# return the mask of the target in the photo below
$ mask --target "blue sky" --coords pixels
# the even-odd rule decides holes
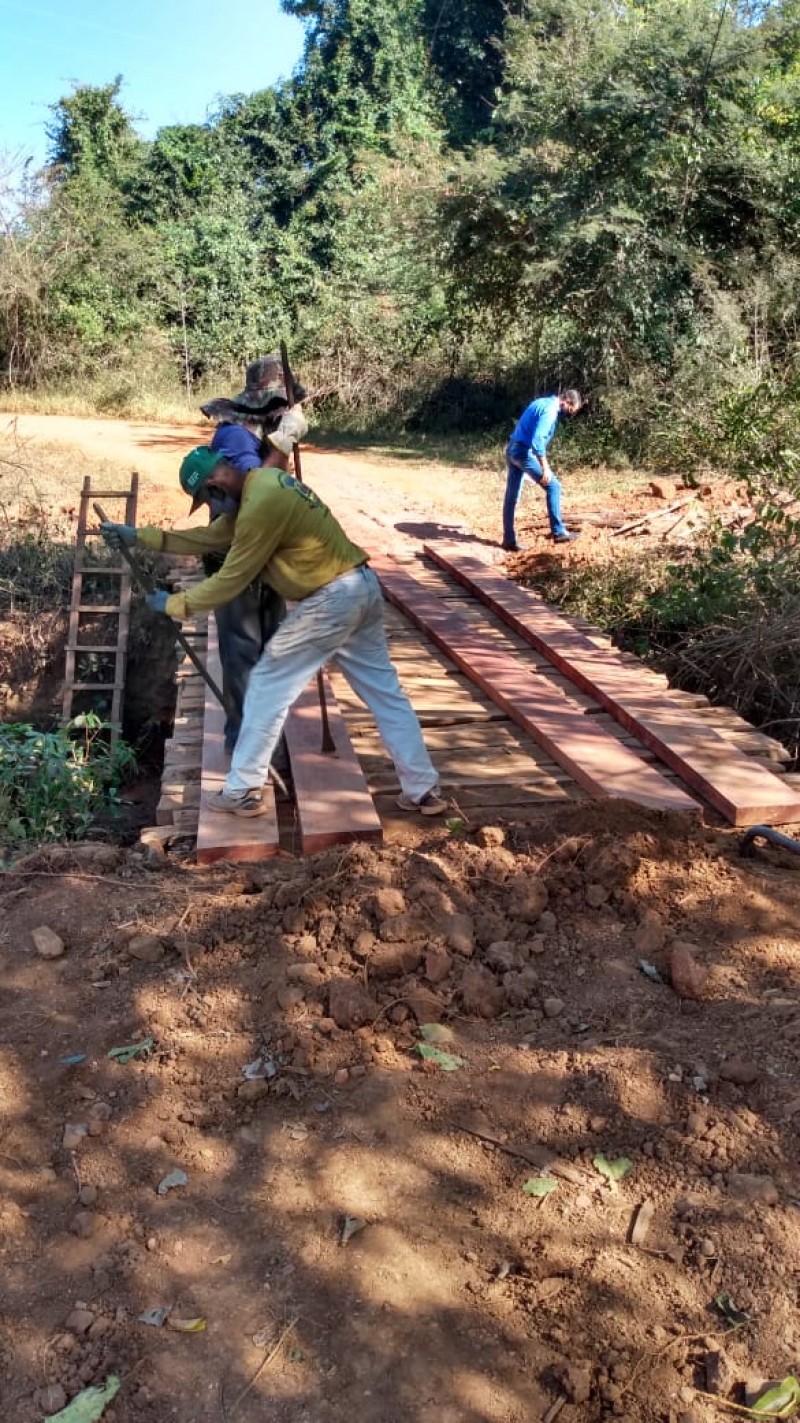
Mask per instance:
[[[117,0],[0,0],[0,153],[32,157],[36,167],[44,163],[47,147],[45,127],[50,120],[49,106],[71,91],[74,83],[104,85],[123,75],[121,101],[142,137],[152,137],[158,128],[174,123],[202,123],[219,95],[254,92],[290,75],[302,52],[303,28],[298,20],[281,13],[278,0],[236,5],[217,0],[133,0],[123,5]]]

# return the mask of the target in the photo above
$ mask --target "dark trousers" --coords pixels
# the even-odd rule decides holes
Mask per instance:
[[[284,618],[286,610],[284,600],[265,583],[255,579],[237,598],[215,610],[224,697],[226,707],[225,746],[228,753],[233,750],[241,724],[244,698],[251,671],[260,657],[264,647]],[[209,574],[218,570],[209,558],[203,562]]]

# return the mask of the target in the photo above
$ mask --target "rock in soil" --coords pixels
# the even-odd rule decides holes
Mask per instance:
[[[661,916],[655,910],[645,910],[634,934],[633,946],[637,956],[649,959],[663,949],[666,936],[665,924]]]
[[[505,1005],[505,992],[488,969],[478,964],[470,964],[465,970],[461,981],[460,992],[465,1013],[487,1019],[493,1019],[501,1013]]]
[[[425,956],[425,975],[429,982],[436,985],[444,981],[452,970],[452,959],[445,949],[430,949]]]
[[[138,934],[129,940],[126,946],[127,953],[138,961],[146,963],[154,963],[159,961],[165,953],[163,942],[156,936],[151,934]]]
[[[361,984],[352,979],[336,978],[331,981],[328,987],[328,1013],[340,1029],[351,1029],[363,1026],[372,1022],[378,1013],[378,1007],[375,1001]]]
[[[531,875],[518,875],[508,882],[509,903],[515,918],[524,923],[535,923],[547,907],[549,896],[547,887],[542,879]]]
[[[65,1327],[74,1334],[79,1335],[85,1335],[94,1321],[94,1313],[82,1307],[76,1307],[68,1317],[65,1322]]]
[[[40,1389],[35,1396],[35,1405],[38,1411],[46,1415],[58,1414],[67,1404],[67,1394],[62,1385],[56,1384]]]
[[[474,952],[475,944],[475,927],[473,919],[469,915],[461,914],[454,914],[449,916],[445,926],[448,947],[464,957],[471,958]]]
[[[698,951],[697,946],[681,940],[676,940],[671,944],[669,966],[672,985],[679,997],[688,1000],[700,1000],[703,996],[708,982],[708,971],[700,964],[695,956]]]
[[[572,1404],[581,1404],[587,1402],[591,1394],[592,1380],[592,1372],[589,1364],[580,1364],[570,1363],[557,1370],[556,1376],[563,1392]]]
[[[731,1195],[738,1200],[746,1203],[761,1204],[771,1206],[778,1205],[780,1198],[779,1193],[771,1176],[754,1174],[733,1172],[729,1174],[727,1179],[728,1189]]]
[[[37,954],[43,959],[57,959],[65,954],[65,945],[62,939],[48,926],[41,926],[32,930],[31,935]]]
[[[732,1057],[724,1061],[719,1071],[720,1078],[739,1086],[749,1086],[755,1084],[761,1076],[761,1071],[757,1064],[750,1060],[739,1057]]]
[[[394,942],[378,946],[368,958],[369,977],[381,980],[405,975],[414,972],[419,966],[423,957],[423,950],[421,946],[403,942]]]

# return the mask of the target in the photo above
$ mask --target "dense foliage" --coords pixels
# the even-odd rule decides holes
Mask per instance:
[[[591,390],[593,438],[607,450],[679,459],[744,391],[797,378],[800,283],[800,0],[525,0],[512,8],[493,0],[282,0],[306,25],[305,55],[291,79],[248,96],[230,95],[202,125],[176,125],[143,142],[121,104],[121,78],[100,87],[79,85],[52,106],[49,167],[29,187],[23,212],[8,212],[0,240],[0,366],[10,386],[89,384],[102,408],[129,408],[145,388],[185,390],[191,403],[200,384],[237,379],[243,363],[284,334],[336,417],[435,423],[453,405],[461,425],[504,425],[525,396],[559,382],[582,382]]]
[[[135,756],[123,741],[109,747],[106,725],[96,715],[89,713],[75,718],[66,726],[54,731],[42,731],[29,724],[0,724],[0,854],[27,842],[83,838],[98,815],[119,809],[119,786],[135,769]]]

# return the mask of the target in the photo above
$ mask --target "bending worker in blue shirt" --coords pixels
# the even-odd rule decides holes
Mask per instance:
[[[512,552],[521,551],[516,538],[514,519],[523,479],[526,475],[544,489],[552,538],[557,543],[567,543],[580,536],[568,531],[561,518],[561,485],[548,461],[546,452],[561,417],[575,415],[583,405],[580,394],[571,388],[564,395],[539,398],[528,405],[513,431],[506,450],[507,481],[503,507],[503,549]]]

